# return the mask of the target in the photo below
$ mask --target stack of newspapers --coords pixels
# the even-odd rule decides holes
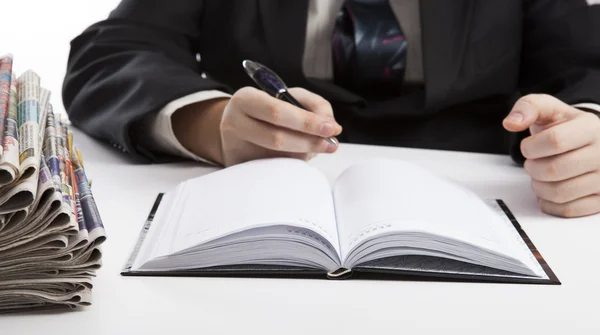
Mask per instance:
[[[90,305],[92,278],[101,264],[101,253],[100,246],[106,238],[100,216],[87,179],[81,154],[73,144],[72,134],[68,129],[67,121],[54,113],[50,101],[50,92],[40,86],[40,77],[30,70],[17,77],[13,72],[13,55],[7,55],[0,58],[0,161],[0,313],[56,307],[74,307]]]

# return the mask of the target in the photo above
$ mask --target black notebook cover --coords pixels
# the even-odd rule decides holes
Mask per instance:
[[[308,268],[266,265],[249,265],[214,267],[172,271],[132,271],[131,269],[163,197],[162,192],[157,198],[145,223],[132,253],[121,273],[124,276],[142,276],[229,277],[270,277],[275,278],[356,279],[399,280],[478,282],[540,284],[561,285],[560,281],[534,245],[504,202],[500,200],[495,200],[498,207],[509,219],[549,278],[545,279],[530,277],[491,268],[447,259],[425,256],[412,256],[392,257],[369,262],[356,267],[343,276],[332,276],[325,271]],[[431,270],[434,263],[436,270]]]

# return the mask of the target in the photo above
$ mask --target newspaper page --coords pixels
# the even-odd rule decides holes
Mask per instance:
[[[69,210],[71,215],[77,223],[78,231],[77,235],[71,237],[69,243],[74,248],[79,248],[89,246],[89,239],[88,230],[84,223],[81,208],[78,206],[75,192],[76,186],[73,182],[73,170],[71,160],[71,154],[69,148],[70,142],[68,134],[68,126],[65,119],[64,122],[60,115],[56,115],[54,120],[56,127],[55,135],[56,141],[56,154],[58,157],[58,166],[60,177],[60,189],[62,193],[64,208]],[[47,129],[52,131],[50,124],[53,120],[49,118]]]
[[[90,273],[100,268],[102,264],[101,259],[102,255],[99,248],[93,248],[89,249],[83,248],[74,251],[70,249],[61,248],[56,254],[52,252],[45,255],[33,252],[28,253],[32,256],[27,255],[25,259],[16,262],[9,260],[6,265],[2,265],[3,272],[0,275],[0,282],[17,278],[23,279],[28,278],[44,278],[47,274],[51,274],[55,277],[67,277],[77,275],[89,276]]]
[[[76,216],[75,218],[78,224],[78,234],[70,238],[69,245],[76,249],[82,248],[88,246],[90,241],[88,232],[83,214],[79,193],[78,193],[76,184],[74,184],[73,189],[75,193],[76,205],[76,213],[75,211]]]
[[[39,132],[39,121],[41,105],[40,104],[40,78],[34,71],[26,71],[18,80],[18,92],[19,96],[18,113],[19,142],[20,146],[20,167],[22,179],[34,173],[38,166],[40,155],[38,146]]]
[[[7,117],[9,104],[10,90],[12,79],[13,56],[10,54],[1,57],[0,60],[0,143],[3,142],[5,119]],[[2,148],[0,148],[0,157],[2,156],[3,152]]]
[[[7,218],[8,220],[7,215],[0,215],[0,234],[6,225],[7,220]]]
[[[91,281],[78,278],[58,278],[52,279],[16,280],[4,282],[0,287],[0,313],[7,313],[16,311],[25,308],[29,310],[55,308],[58,303],[66,308],[75,308],[81,306],[89,306],[91,302]],[[58,280],[64,284],[56,285],[47,285]],[[63,283],[73,282],[75,286]],[[31,287],[42,287],[39,289],[31,289]]]
[[[19,163],[19,153],[18,130],[17,123],[18,117],[17,106],[18,102],[17,95],[17,87],[16,80],[12,80],[10,90],[8,113],[6,118],[2,145],[3,149],[3,154],[0,159],[0,187],[11,183],[18,177],[20,164]],[[11,78],[16,78],[14,73]]]
[[[50,192],[50,199],[46,201],[44,206],[39,206],[38,209],[21,223],[7,228],[0,237],[0,258],[2,255],[2,251],[10,249],[31,242],[37,238],[57,233],[65,236],[68,238],[78,233],[77,223],[71,214],[70,207],[64,203],[59,195],[54,192]]]
[[[34,221],[28,221],[13,225],[6,229],[0,237],[0,257],[3,251],[23,245],[31,242],[38,238],[55,233],[60,233],[66,235],[69,230],[68,220],[58,217],[59,213],[59,210],[55,208],[54,210],[47,213],[47,217],[40,218]],[[49,227],[53,223],[53,230]]]
[[[44,139],[44,134],[46,127],[47,118],[47,114],[51,111],[53,111],[53,107],[50,103],[51,92],[43,87],[40,90],[40,114],[38,119],[39,125],[38,127],[39,131],[39,142],[37,147],[41,153]]]
[[[44,208],[51,199],[52,194],[56,191],[55,186],[51,178],[51,174],[43,155],[42,156],[40,163],[37,196],[34,202],[31,206],[26,209],[28,214],[27,218],[31,219],[35,216],[38,209],[40,208]]]
[[[20,160],[20,177],[17,182],[12,187],[0,189],[0,214],[8,213],[23,209],[31,205],[36,198],[37,192],[38,173],[41,155],[39,144],[40,88],[40,77],[32,71],[26,71],[18,80],[18,117]]]
[[[40,87],[40,78],[34,71],[27,71],[17,79],[0,57],[0,144],[0,174],[6,174],[5,184],[0,175],[0,314],[35,309],[44,309],[60,307],[73,308],[90,305],[91,301],[92,277],[102,264],[101,245],[106,238],[103,224],[91,191],[91,184],[87,178],[81,154],[73,145],[72,133],[68,132],[68,122],[55,115],[50,102],[50,92]],[[5,74],[11,76],[7,84]]]
[[[41,106],[42,104],[40,119],[40,127],[38,148],[41,156],[39,170],[39,178],[38,183],[37,196],[34,202],[30,207],[26,209],[29,214],[34,214],[38,206],[44,207],[46,201],[50,200],[51,193],[58,191],[52,179],[50,170],[44,157],[43,151],[48,115],[53,114],[53,110],[52,106],[49,102],[51,92],[43,88],[41,90]]]
[[[57,192],[61,193],[61,188],[62,182],[60,172],[60,165],[58,155],[57,142],[55,117],[53,112],[49,112],[47,116],[46,127],[44,138],[44,142],[43,149],[44,155],[51,174],[51,177],[55,185]]]
[[[96,246],[105,240],[105,230],[95,201],[84,169],[80,159],[81,155],[76,148],[71,148],[71,154],[74,170],[74,179],[76,187],[76,197],[79,201],[81,205],[81,224],[85,225],[86,229],[88,232],[90,240],[93,241]]]
[[[22,180],[18,180],[16,184],[12,184],[10,188],[2,189],[3,194],[0,194],[0,214],[4,214],[13,213],[25,209],[29,206],[34,203],[37,192],[37,188],[38,172],[36,167],[33,174]]]
[[[59,234],[54,234],[52,235],[44,236],[28,243],[13,247],[2,251],[2,257],[0,260],[0,267],[6,270],[10,266],[20,265],[21,264],[38,260],[42,261],[47,259],[60,258],[62,257],[67,246],[67,239],[63,236]],[[72,256],[63,260],[67,261],[73,258]],[[1,279],[5,272],[0,275]]]
[[[5,235],[10,230],[18,228],[17,225],[20,225],[25,219],[27,215],[28,211],[26,210],[19,210],[14,212],[5,214],[4,215],[6,218],[5,226],[12,228],[5,231]]]
[[[71,160],[71,156],[70,143],[68,133],[68,124],[66,121],[64,122],[61,121],[61,128],[62,132],[60,135],[62,140],[61,143],[65,146],[63,147],[65,166],[65,176],[66,180],[69,190],[69,198],[71,203],[71,207],[73,211],[73,217],[77,218],[76,211],[77,213],[77,208],[74,191],[73,172],[73,168]],[[59,119],[60,121],[60,114]]]
[[[79,204],[77,208],[79,222],[75,222],[71,216],[69,203],[63,201],[61,205],[55,205],[61,203],[61,197],[54,189],[49,177],[50,173],[47,165],[43,162],[40,168],[40,185],[49,185],[39,191],[49,195],[50,201],[44,201],[44,206],[41,201],[31,216],[27,218],[27,229],[17,232],[22,235],[25,231],[29,235],[43,236],[52,233],[61,233],[72,236],[69,240],[69,248],[73,250],[80,248],[87,250],[99,245],[105,240],[105,233],[100,216],[91,192],[83,166],[80,160],[81,153],[72,147],[68,155],[74,157],[75,162],[72,181],[76,181],[79,185],[69,185],[77,194],[78,187],[82,188]],[[0,250],[7,250],[7,246],[3,246],[2,239],[0,236]],[[8,249],[23,245],[13,243]],[[72,235],[77,232],[76,224],[79,223],[79,231],[77,235]],[[93,232],[92,237],[88,238],[88,231]],[[61,208],[56,211],[49,211],[54,208]],[[24,241],[28,244],[32,241]]]
[[[15,242],[22,243],[15,240],[16,235],[24,236],[24,234],[41,236],[41,235],[59,232],[70,236],[74,243],[78,244],[83,242],[87,244],[87,228],[82,232],[82,236],[76,237],[72,235],[77,234],[77,222],[72,213],[72,205],[69,197],[63,197],[60,187],[60,180],[58,169],[56,138],[54,128],[54,115],[50,108],[46,117],[48,121],[44,123],[47,129],[44,144],[44,151],[53,157],[47,159],[42,154],[39,172],[39,179],[37,192],[38,196],[32,205],[24,210],[26,214],[26,227],[20,227],[17,222],[9,221],[9,224],[15,224],[8,230],[4,236],[0,236],[0,249],[7,248],[1,244],[7,240],[13,243],[12,247],[16,246]],[[71,179],[68,179],[68,189],[73,189],[73,185],[70,185]],[[52,163],[52,171],[46,162]],[[71,164],[69,159],[69,164],[64,165],[70,168]],[[70,154],[65,149],[66,155]],[[63,139],[64,135],[59,138]]]
[[[3,239],[0,243],[0,257],[4,251],[5,251],[34,242],[38,239],[48,236],[53,236],[57,234],[67,239],[69,238],[78,232],[76,225],[71,216],[65,213],[65,210],[60,208],[51,208],[47,213],[47,217],[38,217],[33,224],[29,225],[29,223],[19,230],[12,233],[13,236],[9,239]]]
[[[73,193],[72,185],[70,181],[71,177],[71,166],[68,148],[68,142],[66,134],[66,124],[62,122],[60,114],[55,116],[56,118],[56,132],[57,150],[57,154],[59,161],[59,169],[61,180],[61,189],[63,196],[64,202],[70,206],[74,218],[75,216],[75,201]]]
[[[0,143],[4,143],[5,129],[5,121],[8,116],[11,100],[11,86],[13,85],[12,70],[12,66],[13,62],[12,55],[6,55],[0,58]],[[0,185],[8,184],[14,180],[14,175],[8,171],[0,170]],[[3,156],[4,148],[0,146],[0,158]]]

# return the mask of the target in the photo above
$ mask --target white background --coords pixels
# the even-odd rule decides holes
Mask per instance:
[[[55,111],[63,111],[61,95],[62,82],[65,74],[70,46],[70,41],[90,25],[107,17],[110,12],[119,4],[120,0],[0,0],[0,11],[2,24],[0,28],[0,54],[13,53],[15,57],[14,68],[18,75],[29,69],[36,71],[42,78],[42,85],[53,92],[51,100]],[[33,54],[32,50],[38,51]],[[30,47],[35,44],[35,48]]]

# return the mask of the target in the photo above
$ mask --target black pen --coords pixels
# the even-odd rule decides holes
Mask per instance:
[[[289,103],[305,110],[309,111],[289,93],[287,86],[280,77],[267,67],[259,63],[245,59],[242,64],[246,72],[261,89],[276,98]],[[325,139],[333,145],[338,146],[337,139],[330,137]]]

